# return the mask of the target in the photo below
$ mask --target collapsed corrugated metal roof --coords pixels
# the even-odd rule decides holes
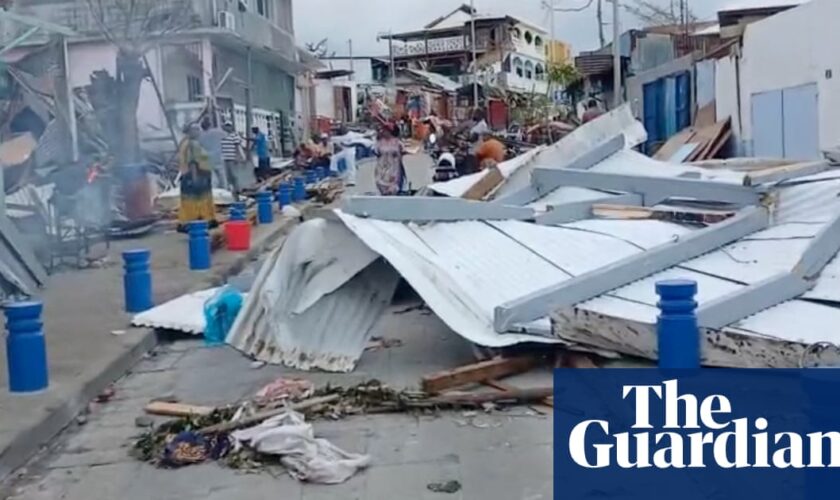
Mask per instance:
[[[625,135],[618,143],[596,127],[504,166],[507,194],[493,203],[427,198],[356,199],[336,212],[339,222],[314,221],[303,225],[275,256],[251,297],[249,313],[235,326],[228,342],[259,358],[305,368],[349,371],[362,353],[370,331],[398,276],[407,280],[433,310],[454,332],[479,345],[501,347],[523,342],[556,343],[655,358],[656,280],[678,277],[697,280],[700,323],[706,336],[702,351],[706,364],[721,366],[795,366],[804,347],[814,342],[837,340],[828,326],[840,320],[839,261],[835,257],[840,241],[840,174],[826,164],[764,170],[736,170],[659,162],[622,147],[636,140]],[[712,212],[713,222],[698,219],[689,224],[665,220],[595,219],[596,207],[620,212],[628,207],[637,211],[673,213],[683,217]],[[476,181],[460,179],[449,185],[436,185],[434,190],[458,196]],[[509,187],[513,176],[527,167],[527,185]]]

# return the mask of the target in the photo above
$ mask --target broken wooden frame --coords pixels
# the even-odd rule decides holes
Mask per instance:
[[[553,286],[542,289],[496,307],[494,313],[494,327],[498,333],[508,332],[515,324],[524,323],[545,317],[553,311],[575,305],[615,289],[716,249],[750,234],[766,228],[769,222],[769,213],[764,207],[749,207],[742,210],[735,216],[723,222],[684,235],[677,241],[666,243],[573,278]]]
[[[643,200],[641,195],[630,193],[631,194],[613,195],[607,195],[603,197],[594,199],[553,205],[549,206],[547,211],[536,218],[536,223],[544,225],[556,225],[591,218],[593,214],[593,206],[606,203],[630,205],[641,205]]]

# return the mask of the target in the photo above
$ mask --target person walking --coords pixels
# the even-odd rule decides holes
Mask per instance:
[[[255,171],[256,177],[258,182],[262,181],[270,177],[271,165],[271,161],[269,153],[267,137],[257,126],[251,128],[252,138],[252,148],[258,159],[258,165]]]
[[[242,145],[242,138],[236,131],[232,122],[228,121],[224,124],[223,129],[226,134],[222,141],[222,153],[225,169],[225,173],[235,200],[238,201],[240,192],[239,179],[240,169],[245,157]]]
[[[229,189],[229,181],[226,174],[225,169],[222,151],[222,141],[226,134],[219,128],[214,126],[210,116],[205,116],[201,123],[201,127],[202,131],[199,138],[200,144],[208,154],[211,167],[214,175],[213,180],[213,186],[222,189]]]
[[[212,226],[216,225],[212,186],[213,171],[208,153],[202,146],[199,140],[201,133],[199,127],[193,124],[185,130],[185,136],[180,143],[177,156],[180,175],[180,200],[178,216],[178,231],[185,232],[189,223],[193,221],[202,220],[206,221]]]
[[[390,196],[397,195],[405,191],[406,177],[403,162],[403,147],[398,137],[398,125],[391,123],[386,123],[381,127],[374,150],[377,160],[374,175],[377,188],[382,196]]]

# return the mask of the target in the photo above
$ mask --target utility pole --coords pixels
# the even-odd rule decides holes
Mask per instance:
[[[597,14],[596,12],[598,27],[598,31],[600,47],[605,47],[606,43],[604,31],[603,10],[602,0],[597,0]]]
[[[354,73],[354,68],[353,49],[353,45],[352,38],[348,40],[350,68],[351,73],[349,77],[350,81],[354,81],[355,78]]]
[[[471,33],[471,39],[473,75],[473,101],[475,109],[479,109],[479,99],[478,84],[477,80],[478,76],[477,57],[477,46],[475,22],[475,13],[474,0],[470,0]]]
[[[621,86],[622,82],[621,65],[621,55],[620,38],[621,34],[620,19],[620,9],[619,0],[613,0],[613,60],[614,82],[614,108],[617,108],[622,102],[622,91]]]

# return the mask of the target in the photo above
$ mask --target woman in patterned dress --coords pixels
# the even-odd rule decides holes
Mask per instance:
[[[375,170],[375,180],[377,188],[382,196],[387,196],[397,195],[405,191],[406,177],[402,158],[403,154],[402,144],[396,133],[396,125],[387,123],[382,126],[373,152],[377,157],[377,162]]]

